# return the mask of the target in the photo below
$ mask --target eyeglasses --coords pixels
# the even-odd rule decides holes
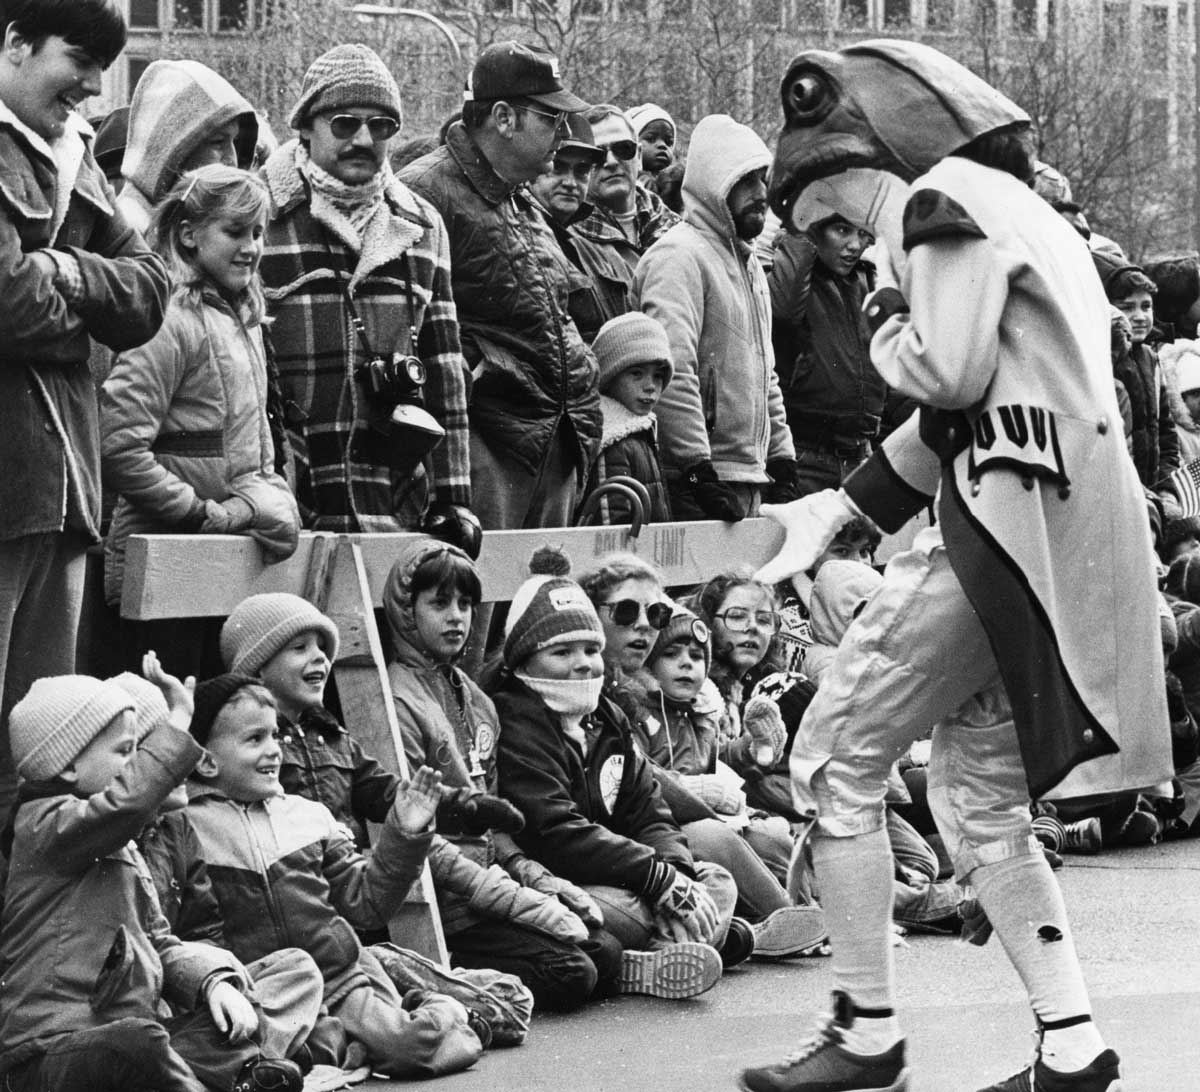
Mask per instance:
[[[745,608],[733,607],[713,616],[722,620],[726,628],[733,632],[746,632],[753,626],[773,633],[778,632],[781,627],[781,616],[775,611],[751,611]]]
[[[593,169],[592,165],[587,163],[572,163],[555,158],[552,164],[552,173],[558,176],[572,175],[576,180],[583,182],[588,181]]]
[[[607,144],[601,143],[596,146],[602,150],[613,155],[618,161],[627,162],[635,158],[639,150],[638,142],[631,140],[619,140]]]
[[[393,117],[382,115],[365,118],[348,114],[339,114],[328,117],[330,132],[337,140],[348,140],[355,136],[361,127],[365,124],[373,141],[378,142],[388,140],[400,130],[400,123]]]
[[[527,105],[521,105],[520,108],[526,112],[533,114],[552,120],[556,130],[565,125],[567,115],[567,111],[558,111],[554,113],[549,113]]]
[[[612,620],[616,625],[627,626],[634,625],[638,620],[643,610],[651,627],[658,630],[665,628],[670,619],[673,608],[669,603],[657,602],[645,605],[634,599],[622,599],[614,602],[600,604],[600,608],[608,610]]]

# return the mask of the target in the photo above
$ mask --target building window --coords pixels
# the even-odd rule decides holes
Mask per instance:
[[[1026,36],[1034,36],[1037,31],[1037,5],[1036,0],[1012,0],[1012,29],[1014,34]]]
[[[1157,98],[1144,100],[1142,106],[1142,131],[1144,135],[1144,146],[1147,162],[1152,163],[1164,161],[1167,157],[1169,144],[1169,119],[1168,104],[1166,99]]]
[[[927,0],[926,26],[929,31],[949,31],[953,29],[955,17],[955,7],[954,0]]]
[[[883,7],[884,26],[889,29],[904,28],[911,25],[911,13],[909,0],[884,0]]]
[[[174,0],[174,25],[176,29],[191,29],[200,30],[204,29],[204,0]]]
[[[866,27],[869,22],[869,13],[868,0],[840,0],[840,13],[839,22],[841,27],[847,29]]]
[[[1163,6],[1144,6],[1141,12],[1143,61],[1148,69],[1154,71],[1164,71],[1167,65],[1168,43],[1168,9]]]
[[[130,0],[129,17],[129,26],[135,28],[141,28],[156,29],[160,27],[160,19],[159,0]]]
[[[249,0],[218,0],[217,7],[217,31],[239,31],[248,29],[250,25],[250,5]]]
[[[127,73],[127,88],[128,96],[132,97],[133,92],[146,70],[152,62],[151,58],[126,55]]]

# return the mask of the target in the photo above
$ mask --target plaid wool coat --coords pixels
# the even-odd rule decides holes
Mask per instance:
[[[265,286],[287,430],[295,460],[295,489],[305,528],[336,531],[396,531],[416,528],[431,499],[470,505],[467,369],[461,353],[457,316],[451,289],[449,249],[445,227],[436,209],[396,179],[388,180],[383,204],[364,231],[361,245],[344,218],[314,209],[307,181],[297,167],[298,140],[282,144],[262,169],[273,201],[261,270]],[[416,330],[416,351],[426,368],[425,406],[447,433],[414,473],[403,476],[392,469],[388,434],[372,426],[372,404],[356,370],[367,358],[343,299],[339,280],[348,287],[372,350],[383,356],[411,351],[410,329]],[[415,315],[410,316],[407,279],[410,274]]]

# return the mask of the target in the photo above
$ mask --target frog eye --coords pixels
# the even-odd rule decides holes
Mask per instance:
[[[827,111],[833,104],[834,94],[829,82],[821,74],[811,71],[805,71],[796,75],[784,91],[784,100],[785,112],[791,120],[801,120],[810,119]]]

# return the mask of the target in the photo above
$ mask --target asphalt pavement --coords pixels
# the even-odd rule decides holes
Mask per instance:
[[[709,993],[682,1003],[624,996],[568,1016],[538,1015],[523,1047],[488,1052],[472,1070],[425,1085],[460,1092],[704,1092],[736,1089],[736,1075],[744,1065],[769,1063],[791,1050],[827,1002],[830,983],[828,959],[806,959],[776,963],[752,963],[733,970]],[[1068,859],[1060,877],[1101,1031],[1123,1059],[1124,1092],[1200,1092],[1200,840]],[[1018,1069],[1032,1049],[1032,1022],[1020,983],[995,938],[983,949],[945,937],[912,937],[896,953],[899,1011],[908,1039],[913,1092],[972,1092]],[[373,1092],[401,1089],[401,1083],[374,1081],[358,1087]]]

